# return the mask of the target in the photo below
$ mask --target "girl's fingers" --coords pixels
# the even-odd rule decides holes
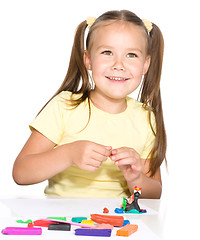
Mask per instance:
[[[97,152],[93,152],[91,156],[91,158],[99,162],[101,162],[106,161],[108,157],[105,155],[103,155]]]
[[[112,155],[110,156],[111,160],[115,161],[115,165],[118,166],[123,166],[130,165],[133,170],[137,168],[136,165],[140,164],[140,157],[139,155],[134,149],[130,148],[123,147],[121,148],[120,148],[112,150]]]
[[[134,151],[127,148],[128,149],[121,149],[113,150],[112,153],[111,158],[110,156],[111,160],[112,160],[116,161],[121,159],[130,158],[134,158]]]
[[[124,159],[116,160],[115,163],[116,166],[133,165],[137,162],[135,161],[131,158],[126,158]]]
[[[104,146],[99,144],[95,144],[94,149],[93,148],[94,152],[95,152],[104,156],[109,157],[111,154],[112,147],[110,146]]]

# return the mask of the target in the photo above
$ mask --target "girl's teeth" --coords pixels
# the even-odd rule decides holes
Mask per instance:
[[[125,80],[125,78],[115,77],[108,77],[112,80],[121,81],[121,80]]]

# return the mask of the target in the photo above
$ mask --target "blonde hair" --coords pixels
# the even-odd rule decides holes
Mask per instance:
[[[147,44],[147,54],[151,56],[151,62],[147,73],[145,74],[140,92],[140,100],[143,104],[143,107],[149,111],[149,121],[153,132],[155,136],[155,144],[148,158],[150,158],[150,167],[149,172],[152,177],[156,172],[165,158],[166,161],[166,147],[167,145],[165,129],[163,117],[160,89],[160,82],[162,67],[164,44],[163,36],[160,30],[156,25],[152,23],[152,29],[149,33],[142,20],[138,16],[131,12],[126,10],[122,10],[120,11],[110,11],[106,12],[96,19],[90,28],[88,34],[86,41],[86,50],[90,49],[92,42],[92,36],[97,28],[105,24],[110,20],[115,21],[120,21],[129,22],[141,27],[146,32]],[[62,91],[69,91],[73,94],[80,94],[80,98],[72,98],[71,103],[73,107],[77,107],[81,103],[86,100],[88,100],[90,110],[90,94],[92,87],[89,75],[84,63],[84,43],[85,31],[87,27],[87,21],[83,21],[77,28],[71,53],[71,56],[67,73],[65,78],[62,84],[53,97],[48,102],[56,95]],[[156,133],[153,129],[151,122],[151,117],[152,111],[155,115],[156,123]]]

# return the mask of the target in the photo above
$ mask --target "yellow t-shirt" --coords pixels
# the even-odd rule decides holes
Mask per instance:
[[[111,114],[103,111],[97,108],[91,103],[91,118],[86,128],[84,129],[88,121],[89,113],[88,101],[81,103],[77,108],[70,110],[68,105],[66,99],[70,99],[71,92],[63,91],[51,100],[48,104],[32,123],[29,127],[35,129],[54,142],[57,146],[79,140],[89,140],[107,146],[112,146],[113,149],[121,147],[127,147],[134,148],[140,155],[142,159],[146,159],[153,146],[155,138],[150,126],[148,119],[148,112],[143,108],[141,103],[127,96],[127,108],[124,112],[117,114]],[[119,168],[108,158],[95,172],[91,172],[80,169],[73,165],[62,172],[49,179],[49,183],[45,190],[46,195],[50,195],[66,197],[94,197],[111,198],[115,197],[130,196],[129,191],[125,180]],[[155,120],[152,116],[152,123],[155,127]]]

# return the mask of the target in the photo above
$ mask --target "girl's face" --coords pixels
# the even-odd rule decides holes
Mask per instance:
[[[131,23],[123,22],[114,22],[105,26],[101,26],[94,30],[91,41],[92,41],[90,52],[86,51],[84,57],[86,67],[88,70],[92,70],[92,76],[95,83],[95,88],[93,92],[93,96],[109,99],[124,100],[126,96],[134,91],[139,85],[142,79],[142,76],[147,72],[150,62],[150,57],[146,55],[147,41],[145,35],[146,34],[142,28]]]

